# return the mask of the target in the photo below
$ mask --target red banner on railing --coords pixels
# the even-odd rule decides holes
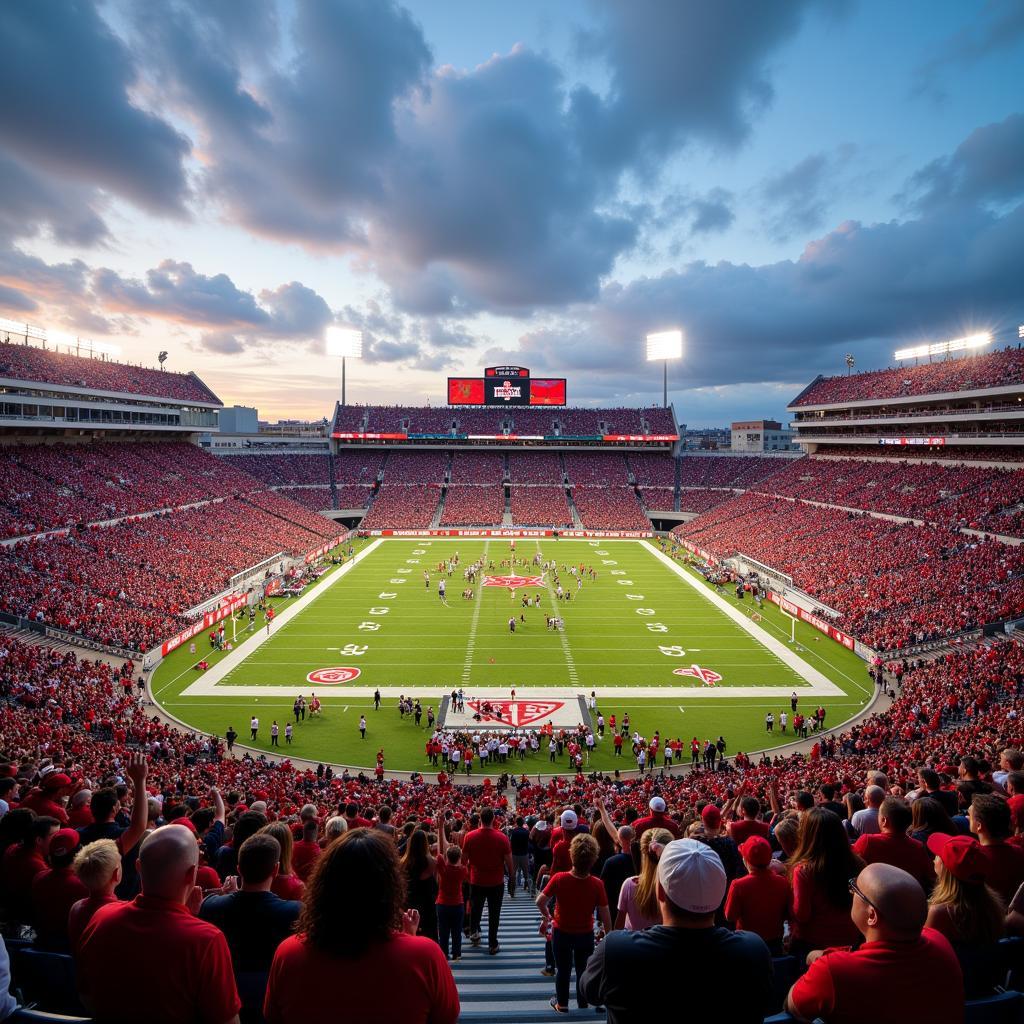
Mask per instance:
[[[647,539],[654,535],[651,531],[618,531],[530,529],[470,529],[457,529],[383,530],[359,531],[362,535],[386,537],[484,537],[491,538],[544,537],[557,536],[570,539],[589,538]]]

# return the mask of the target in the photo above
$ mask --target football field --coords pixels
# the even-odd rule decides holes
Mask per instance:
[[[861,711],[873,693],[862,661],[809,627],[797,623],[796,642],[790,643],[791,622],[770,605],[756,613],[750,602],[713,589],[691,569],[673,562],[652,543],[635,541],[526,539],[457,539],[374,540],[361,546],[354,561],[331,571],[300,597],[279,601],[269,636],[261,618],[253,631],[241,622],[232,652],[180,649],[169,656],[153,677],[153,693],[168,712],[190,725],[222,735],[231,725],[248,744],[250,715],[261,718],[256,748],[269,750],[271,721],[280,723],[282,754],[338,764],[372,766],[381,746],[388,769],[425,769],[426,710],[443,714],[445,695],[461,688],[471,711],[483,701],[502,708],[505,718],[526,727],[579,721],[579,699],[594,694],[603,715],[630,713],[631,725],[647,737],[725,737],[730,755],[790,741],[793,734],[765,734],[764,714],[790,711],[790,694],[797,692],[804,713],[824,705],[830,729]],[[321,698],[323,715],[296,723],[291,750],[285,751],[284,727],[297,694]],[[630,756],[614,757],[608,738],[597,748],[591,768],[635,768]],[[421,728],[397,713],[399,694],[420,699],[425,713]],[[551,766],[545,753],[520,764],[530,773],[567,770],[565,763]],[[464,579],[467,566],[483,561],[474,583]],[[357,731],[361,714],[369,719],[366,741]],[[205,654],[212,667],[200,673],[194,663]],[[383,706],[375,711],[372,695],[379,689]]]

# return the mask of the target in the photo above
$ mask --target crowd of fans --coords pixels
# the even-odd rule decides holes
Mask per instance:
[[[720,489],[681,488],[679,498],[679,511],[697,513],[707,512],[730,500],[735,495],[732,491]]]
[[[390,451],[386,460],[383,481],[384,485],[415,484],[428,484],[441,485],[445,480],[448,472],[450,456],[448,452],[431,450],[415,451]]]
[[[277,492],[292,502],[296,503],[313,512],[320,512],[334,508],[331,488],[320,486],[281,487]],[[370,493],[367,488],[365,494]]]
[[[512,484],[563,485],[564,475],[559,454],[552,452],[510,452],[508,458],[510,480]]]
[[[127,394],[196,402],[222,404],[215,394],[193,373],[182,374],[89,357],[85,357],[4,341],[0,345],[0,377]]]
[[[1024,549],[943,529],[879,519],[863,514],[816,506],[747,492],[672,532],[722,559],[740,552],[792,577],[795,585],[839,614],[835,624],[875,649],[892,650],[1010,619],[1024,612]]]
[[[606,530],[650,531],[651,524],[639,503],[632,487],[626,486],[597,487],[593,485],[573,488],[572,496],[583,527],[587,529]]]
[[[617,487],[629,485],[625,457],[618,453],[585,453],[567,452],[564,456],[564,462],[569,482],[578,486],[609,487]]]
[[[380,529],[422,529],[429,528],[439,503],[441,488],[436,484],[394,484],[386,483],[381,486],[369,510],[360,525],[361,529],[369,530]]]
[[[685,488],[746,488],[789,465],[789,460],[775,457],[752,455],[707,455],[685,454],[680,459],[680,487]]]
[[[953,358],[917,365],[824,378],[814,382],[791,404],[801,406],[953,392],[1013,385],[1024,382],[1024,349],[1006,348],[984,354]]]
[[[338,531],[329,521],[271,492],[259,492],[242,499],[228,499],[192,508],[122,522],[111,527],[95,527],[33,541],[25,541],[0,549],[0,610],[54,626],[106,645],[144,651],[185,628],[184,612],[227,588],[232,575],[282,551],[298,555],[317,548]]]
[[[572,527],[573,523],[572,513],[569,507],[564,486],[517,486],[513,485],[510,489],[510,508],[513,525],[520,526]]]
[[[911,462],[904,460],[840,458],[816,455],[793,463],[752,488],[784,496],[835,504],[916,519],[951,528],[967,527],[1005,533],[1015,525],[1014,520],[1003,515],[1003,510],[1024,502],[1024,470]]]
[[[6,445],[0,455],[0,532],[9,537],[124,517],[260,489],[261,483],[222,459],[216,458],[185,442],[93,442],[88,444]]]
[[[808,753],[754,759],[740,752],[715,767],[629,779],[580,772],[541,783],[519,778],[514,813],[505,796],[509,778],[475,787],[454,787],[442,771],[435,786],[300,769],[285,761],[226,757],[218,741],[175,730],[150,717],[133,691],[132,665],[121,670],[3,638],[0,642],[0,894],[6,921],[33,927],[37,948],[72,954],[85,1007],[103,1020],[135,1020],[139,1007],[126,993],[158,991],[169,974],[177,983],[146,1011],[155,1024],[199,1017],[228,1023],[237,1015],[286,1024],[313,1019],[336,993],[321,980],[331,976],[364,1020],[379,1014],[381,985],[389,984],[389,1020],[429,1019],[454,1024],[460,1008],[448,961],[461,955],[462,933],[478,943],[486,914],[488,951],[499,956],[502,894],[523,887],[535,894],[541,923],[536,965],[554,979],[554,1008],[568,1009],[575,968],[577,1005],[607,1005],[610,1022],[636,1020],[649,1009],[652,987],[669,967],[743,981],[729,996],[730,1019],[754,1021],[785,1006],[800,1018],[959,1021],[964,999],[991,995],[1007,974],[998,939],[1024,933],[1024,647],[1009,639],[928,661],[889,663],[885,682],[897,695],[890,707],[837,734],[820,735]],[[721,991],[694,993],[694,1006],[720,1005]],[[907,977],[923,982],[904,992]]]
[[[505,508],[504,488],[500,484],[487,486],[468,486],[454,485],[447,488],[442,515],[440,521],[441,527],[484,526],[501,526]]]
[[[505,475],[504,458],[503,454],[456,451],[453,457],[450,479],[453,485],[485,485],[502,484]]]
[[[270,486],[293,485],[314,485],[329,486],[331,482],[330,454],[233,454],[225,456],[230,465],[241,470]]]
[[[385,453],[371,449],[341,450],[333,457],[334,469],[334,479],[337,485],[345,485],[372,486],[378,479],[384,460]]]

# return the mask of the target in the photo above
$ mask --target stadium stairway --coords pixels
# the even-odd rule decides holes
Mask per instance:
[[[486,944],[486,910],[484,914],[481,946],[475,947],[464,939],[462,960],[452,965],[461,1003],[460,1024],[533,1024],[555,1018],[548,1001],[554,994],[554,978],[540,975],[544,964],[544,940],[538,933],[540,918],[533,899],[527,891],[519,890],[513,900],[505,896],[502,907],[499,935],[500,952],[495,956],[488,955]],[[561,1019],[603,1021],[607,1016],[592,1009],[580,1010],[575,1006],[575,984],[573,980],[570,1014]]]

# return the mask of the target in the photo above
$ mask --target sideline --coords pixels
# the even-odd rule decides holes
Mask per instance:
[[[286,625],[344,577],[366,556],[375,550],[384,540],[378,539],[364,548],[349,561],[333,572],[327,580],[313,588],[310,593],[296,599],[282,612],[274,617],[270,635],[263,626],[253,635],[241,642],[224,658],[203,674],[202,678],[185,689],[179,696],[207,695],[216,694],[228,695],[225,689],[217,689],[217,683],[227,675]],[[296,692],[294,688],[281,688],[292,694]]]
[[[641,542],[641,546],[715,606],[760,644],[800,676],[812,688],[801,692],[815,696],[847,696],[842,690],[822,673],[792,651],[788,646],[769,634],[719,595],[707,588],[681,566],[648,542]],[[756,692],[767,695],[772,691],[768,688],[755,688]],[[705,689],[701,691],[706,694],[709,690]]]

